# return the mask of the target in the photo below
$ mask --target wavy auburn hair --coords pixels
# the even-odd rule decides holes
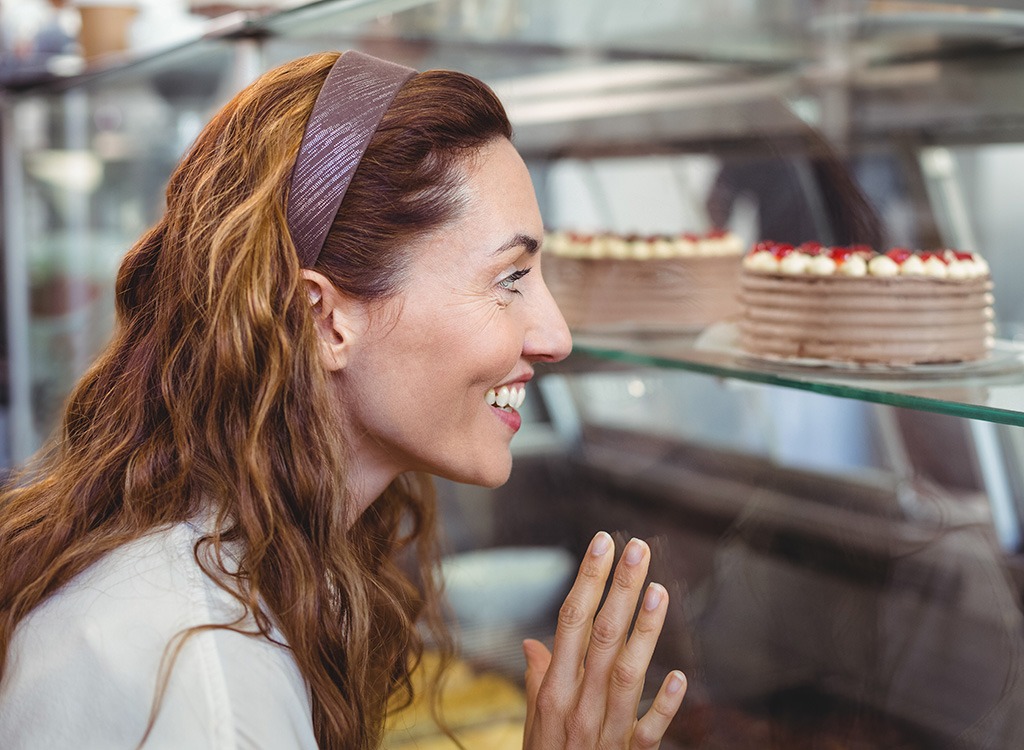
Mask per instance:
[[[238,543],[243,551],[229,587],[265,636],[276,622],[312,691],[313,722],[320,748],[371,748],[380,741],[387,698],[402,688],[411,700],[410,670],[423,649],[415,624],[424,613],[440,629],[434,572],[437,554],[434,494],[428,478],[403,475],[350,526],[347,447],[341,442],[330,378],[319,361],[311,310],[284,217],[290,173],[315,98],[338,54],[305,57],[268,72],[230,101],[205,128],[168,182],[166,215],[127,253],[117,277],[117,324],[113,340],[71,393],[58,434],[0,496],[0,677],[16,627],[35,607],[108,552],[155,529],[213,510],[213,531],[196,545],[195,558],[216,580],[228,574],[219,564],[221,545]],[[464,161],[489,140],[511,137],[509,122],[493,92],[474,78],[451,71],[417,73],[401,90],[375,135],[352,181],[316,267],[342,291],[365,299],[386,298],[401,288],[410,240],[457,217]],[[399,564],[399,554],[417,560],[418,573],[410,578]]]

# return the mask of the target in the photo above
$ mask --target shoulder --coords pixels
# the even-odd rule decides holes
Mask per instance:
[[[231,596],[203,573],[192,554],[199,532],[186,523],[159,531],[119,548],[82,573],[21,623],[12,642],[7,670],[0,686],[0,747],[88,746],[135,746],[145,730],[155,698],[162,665],[180,644],[147,748],[176,747],[213,748],[274,747],[261,743],[264,732],[292,731],[282,746],[303,747],[295,736],[312,739],[309,699],[302,679],[286,647],[265,639],[219,629],[202,630],[182,641],[180,635],[192,627],[235,622],[243,612]],[[252,735],[252,727],[264,729],[260,735]]]

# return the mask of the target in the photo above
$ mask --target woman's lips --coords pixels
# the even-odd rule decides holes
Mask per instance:
[[[532,372],[523,378],[498,386],[489,389],[484,396],[486,402],[499,419],[514,432],[520,429],[522,422],[522,418],[518,410],[523,406],[526,394],[526,384],[532,374]]]
[[[520,429],[522,422],[522,418],[518,411],[510,408],[505,408],[494,406],[489,406],[493,414],[515,433]]]

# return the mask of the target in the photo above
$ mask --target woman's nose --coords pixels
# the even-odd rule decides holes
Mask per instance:
[[[535,361],[557,362],[566,358],[572,350],[572,341],[570,332],[565,320],[546,285],[541,283],[537,303],[533,308],[534,314],[527,332],[523,352],[524,356]]]

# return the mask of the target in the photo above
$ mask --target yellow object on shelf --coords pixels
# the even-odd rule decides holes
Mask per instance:
[[[465,661],[455,660],[449,668],[441,688],[441,707],[443,718],[467,750],[518,750],[522,746],[526,701],[524,691],[505,678],[491,673],[476,673]],[[413,675],[415,698],[411,705],[389,715],[383,746],[384,750],[457,750],[456,746],[435,723],[430,711],[430,679],[437,671],[440,661],[436,653],[427,653]]]

